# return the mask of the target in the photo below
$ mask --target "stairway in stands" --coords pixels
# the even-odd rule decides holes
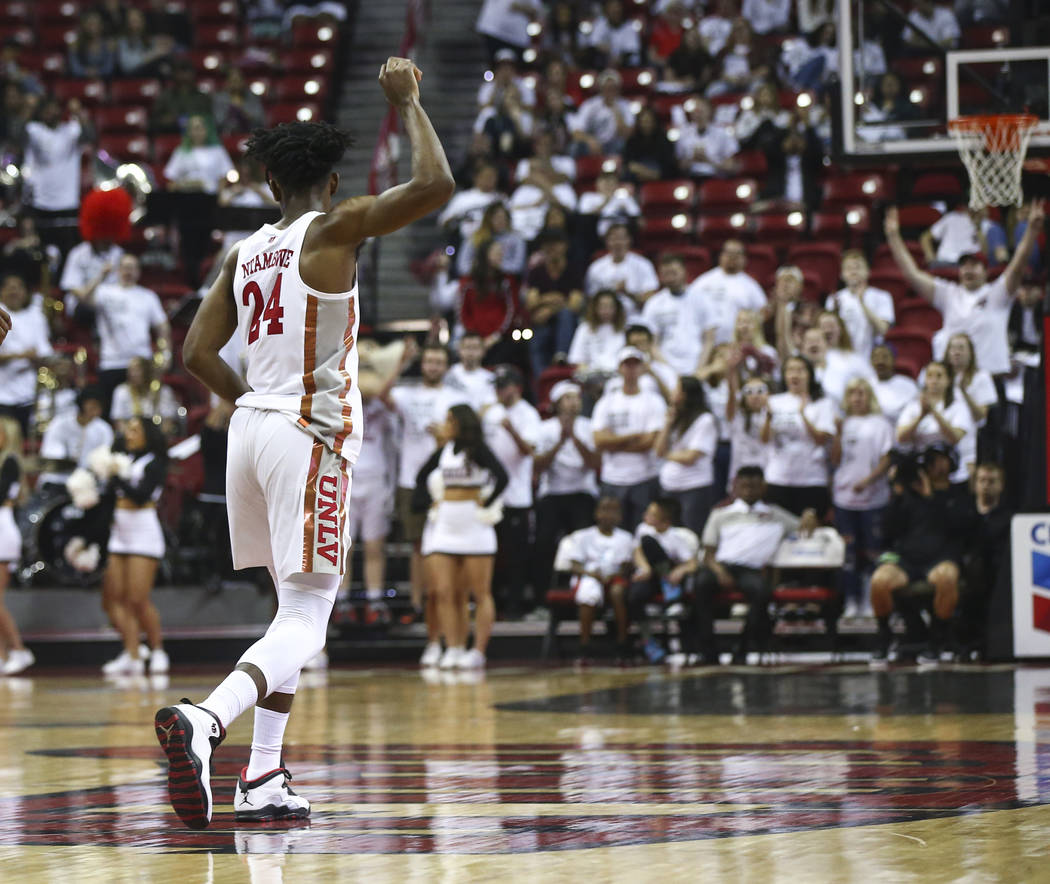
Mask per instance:
[[[476,92],[487,63],[484,43],[474,29],[480,0],[443,0],[432,5],[432,17],[416,59],[424,74],[422,85],[423,102],[436,127],[454,169],[466,152],[475,115]],[[343,181],[339,196],[367,193],[369,169],[379,127],[388,107],[376,80],[382,62],[397,52],[402,37],[407,0],[388,0],[382,3],[359,3],[352,39],[347,51],[348,61],[342,93],[335,122],[355,134],[357,140],[340,171]],[[424,318],[427,314],[427,289],[412,275],[408,262],[429,252],[441,242],[434,215],[405,230],[382,238],[379,265],[379,321]],[[407,140],[402,139],[399,180],[406,180],[410,174],[410,154]],[[363,292],[365,299],[373,293]]]

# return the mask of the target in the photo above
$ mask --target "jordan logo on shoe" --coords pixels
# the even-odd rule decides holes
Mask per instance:
[[[158,730],[163,732],[166,740],[169,740],[172,731],[175,727],[174,723],[167,727],[157,725]]]

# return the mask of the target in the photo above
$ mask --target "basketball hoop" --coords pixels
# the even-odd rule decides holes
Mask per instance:
[[[971,184],[969,207],[980,210],[989,205],[1022,205],[1021,172],[1030,137],[1039,117],[1029,114],[964,116],[949,121],[948,127],[955,140],[961,158],[968,171]]]

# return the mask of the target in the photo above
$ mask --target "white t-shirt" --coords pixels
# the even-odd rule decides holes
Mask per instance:
[[[621,389],[602,396],[595,405],[592,415],[592,431],[606,430],[616,435],[657,432],[662,428],[666,412],[666,406],[662,398],[652,393],[641,392],[629,396]],[[650,450],[645,452],[605,451],[602,455],[602,480],[613,485],[626,486],[639,484],[656,477],[659,469],[659,461],[654,452]]]
[[[534,240],[543,228],[551,202],[540,188],[533,184],[527,183],[518,186],[511,195],[508,206],[513,230],[529,241]],[[570,183],[563,183],[552,186],[551,191],[555,203],[559,204],[570,213],[575,210],[577,200],[575,191]]]
[[[646,373],[639,378],[639,386],[642,391],[652,393],[664,398],[658,383],[657,377],[672,396],[678,382],[678,375],[667,363],[657,360],[649,363],[652,374]],[[618,373],[607,379],[602,391],[603,395],[623,388],[623,377]]]
[[[631,533],[619,527],[614,528],[610,535],[603,534],[596,525],[573,532],[570,536],[570,561],[581,564],[586,572],[601,574],[605,578],[613,577],[622,571],[625,564],[633,561],[634,538]]]
[[[45,460],[75,460],[77,467],[86,467],[88,455],[98,447],[112,447],[114,434],[110,425],[100,418],[93,419],[86,425],[81,425],[74,414],[56,416],[48,426],[43,436],[39,453],[40,457]],[[38,484],[53,483],[63,483],[72,470],[64,470],[59,472],[46,472],[39,475]]]
[[[610,58],[610,64],[617,66],[625,62],[624,56],[637,56],[641,50],[641,43],[639,31],[635,28],[635,23],[629,20],[622,21],[620,25],[614,26],[603,16],[599,16],[594,22],[593,29],[589,38],[589,45],[598,48],[604,48],[608,51]]]
[[[892,326],[895,321],[895,312],[892,295],[884,290],[868,286],[859,298],[846,287],[827,297],[825,307],[829,310],[837,310],[849,333],[855,353],[866,359],[870,357],[876,338],[871,324],[861,305],[861,299],[870,312]]]
[[[731,444],[731,456],[729,472],[730,481],[743,466],[759,466],[765,473],[773,443],[762,443],[760,436],[765,417],[765,411],[752,415],[749,428],[742,410],[738,407],[731,424],[730,434]]]
[[[584,321],[575,330],[567,357],[569,364],[586,366],[589,370],[615,372],[618,368],[618,354],[625,344],[624,331],[618,331],[610,324],[603,324],[594,329]]]
[[[550,164],[554,171],[565,176],[571,181],[575,181],[577,172],[575,158],[565,155],[551,155]],[[514,181],[521,182],[531,174],[533,159],[525,158],[519,161],[515,169]]]
[[[625,191],[618,190],[608,202],[603,195],[594,191],[586,192],[580,195],[577,207],[579,215],[598,215],[596,228],[598,235],[603,237],[610,227],[616,222],[623,223],[641,215],[641,209],[634,197]]]
[[[680,436],[671,440],[670,452],[691,451],[698,451],[702,452],[694,463],[687,465],[668,460],[663,460],[659,473],[659,479],[662,490],[678,492],[714,485],[714,457],[718,442],[718,428],[714,417],[709,413],[703,413]]]
[[[64,265],[60,281],[60,287],[64,292],[83,287],[96,278],[103,267],[108,263],[112,269],[102,282],[115,284],[117,280],[117,268],[124,251],[121,247],[115,244],[111,246],[104,252],[98,254],[89,241],[84,241],[79,243],[70,250]]]
[[[178,148],[174,151],[164,169],[164,177],[173,182],[199,181],[204,192],[211,194],[216,194],[227,173],[233,169],[233,164],[226,150],[221,144],[213,145],[195,146],[188,149]]]
[[[652,327],[658,348],[668,362],[679,375],[692,375],[696,370],[702,350],[702,335],[700,318],[687,296],[688,289],[675,296],[665,287],[647,300],[641,312],[642,318]]]
[[[645,292],[655,292],[660,286],[654,265],[646,257],[634,252],[628,252],[622,261],[615,262],[612,256],[607,254],[597,259],[589,266],[585,276],[585,292],[589,298],[599,291],[606,290],[617,291],[621,282],[624,284],[624,291],[629,297],[622,297],[628,320],[640,313],[633,298]]]
[[[473,235],[480,225],[484,212],[491,203],[502,200],[502,195],[496,191],[488,192],[483,192],[474,187],[467,190],[457,192],[446,206],[439,216],[438,223],[443,226],[449,223],[456,223],[462,238],[467,238]]]
[[[872,383],[878,378],[869,362],[854,352],[830,348],[826,352],[825,367],[816,369],[816,375],[826,395],[832,398],[836,404],[841,404],[847,384],[855,378],[863,378]]]
[[[955,446],[959,459],[959,467],[951,474],[951,481],[955,483],[969,480],[969,465],[976,461],[976,429],[972,420],[972,416],[966,403],[956,398],[950,405],[940,410],[950,426],[965,431],[965,435]],[[910,442],[901,442],[898,435],[898,446],[906,450],[921,452],[929,446],[938,443],[952,443],[943,433],[936,419],[928,413],[919,423]],[[910,426],[921,412],[921,402],[916,398],[904,408],[897,421],[897,435],[903,427]]]
[[[459,362],[450,367],[445,377],[445,385],[461,394],[466,402],[480,415],[484,407],[496,403],[496,396],[494,382],[495,376],[489,369],[482,367],[469,371]]]
[[[833,481],[832,495],[834,506],[852,510],[870,510],[888,505],[890,494],[889,484],[885,475],[859,493],[854,490],[854,485],[869,476],[877,467],[881,459],[894,447],[895,437],[893,427],[883,415],[848,416],[843,422],[841,443],[842,453],[840,464],[835,470]]]
[[[443,384],[435,387],[420,385],[395,386],[389,393],[401,419],[400,440],[401,444],[398,473],[398,487],[414,489],[418,472],[436,448],[438,443],[428,429],[431,424],[444,424],[450,406],[466,403],[463,395]]]
[[[576,445],[569,439],[561,445],[549,467],[540,475],[537,496],[541,498],[550,495],[584,493],[596,496],[598,492],[597,478],[594,470],[587,468]],[[561,422],[556,418],[549,418],[540,424],[536,446],[536,455],[545,454],[556,447],[561,436]],[[590,419],[579,415],[574,421],[573,428],[574,436],[589,449],[594,450],[594,442]]]
[[[508,409],[498,402],[487,409],[482,419],[485,440],[508,474],[508,484],[503,494],[503,503],[509,507],[526,508],[532,505],[533,458],[531,453],[523,454],[508,430],[501,426],[503,419],[508,418],[518,435],[527,443],[535,447],[539,439],[541,422],[538,412],[522,398]]]
[[[722,343],[732,341],[737,313],[744,308],[760,312],[767,306],[767,298],[759,284],[744,272],[728,274],[718,266],[696,277],[686,293],[692,307],[702,319],[704,332],[710,327],[716,330],[715,343]]]
[[[993,379],[988,372],[978,369],[974,374],[966,390],[972,400],[977,404],[983,406],[992,406],[998,404],[998,394]],[[957,378],[955,385],[955,399],[964,402],[961,390],[961,378]],[[976,424],[979,428],[987,422],[987,417]]]
[[[781,31],[786,29],[789,21],[792,4],[791,0],[743,0],[741,8],[741,16],[748,20],[755,34],[765,34],[775,31]]]
[[[23,172],[31,187],[31,205],[35,208],[48,211],[58,211],[76,209],[80,202],[81,153],[79,145],[82,129],[78,120],[70,120],[51,128],[40,122],[30,121],[25,125],[26,145]]]
[[[1010,367],[1007,327],[1013,296],[1007,292],[1005,274],[973,292],[956,283],[940,279],[935,282],[932,303],[944,316],[944,326],[935,334],[932,341],[935,358],[941,359],[951,335],[961,332],[967,333],[972,340],[977,363],[980,368],[994,375],[1009,373]]]
[[[159,298],[153,290],[137,285],[125,287],[118,284],[103,283],[95,290],[96,326],[100,341],[99,368],[103,370],[126,368],[132,358],[138,356],[150,358],[153,352],[150,331],[166,323],[167,318]]]
[[[534,8],[536,17],[542,17],[543,9],[540,0],[484,0],[476,24],[476,29],[479,33],[490,36],[522,48],[527,47],[531,39],[527,31],[530,18],[514,8],[526,4]]]
[[[23,310],[9,311],[11,318],[11,328],[0,349],[0,354],[34,351],[38,357],[47,357],[53,354],[47,321],[39,305],[31,300]],[[36,399],[37,371],[34,363],[29,359],[20,358],[0,363],[0,405],[30,405]]]
[[[123,421],[135,417],[151,418],[157,415],[166,420],[174,420],[178,415],[178,402],[172,389],[163,383],[155,393],[151,392],[141,397],[136,397],[127,383],[123,383],[115,387],[109,417],[112,421]]]
[[[600,95],[594,95],[583,102],[577,112],[569,117],[568,122],[569,128],[574,132],[581,132],[594,136],[603,147],[618,138],[617,118],[612,109],[605,104],[604,98]],[[615,103],[625,125],[631,127],[634,123],[634,115],[628,101],[622,98],[616,98]]]
[[[701,381],[706,396],[708,408],[715,418],[718,425],[720,440],[726,441],[730,440],[730,429],[727,417],[728,402],[730,393],[728,381],[725,377],[717,384],[712,384],[708,381]]]
[[[766,472],[766,480],[771,484],[795,487],[827,486],[828,482],[828,462],[826,446],[816,443],[805,426],[799,413],[802,400],[792,393],[784,392],[770,397],[768,401],[771,414],[772,448]],[[835,432],[835,405],[831,399],[825,397],[805,404],[806,419],[818,430],[830,434]]]
[[[910,402],[919,394],[919,388],[916,382],[907,375],[897,374],[884,381],[875,380],[872,384],[881,412],[889,421],[895,425],[902,410]]]
[[[715,163],[720,164],[740,151],[739,143],[729,128],[713,122],[708,125],[703,132],[699,131],[695,123],[688,122],[679,129],[679,138],[675,145],[676,154],[680,164],[691,176],[712,176],[718,173]],[[702,147],[708,160],[694,160],[697,147]]]
[[[383,493],[392,487],[391,466],[391,453],[393,446],[393,414],[382,400],[376,396],[363,400],[364,425],[361,449],[353,468],[353,481],[352,494],[360,494],[365,488],[371,493]]]
[[[982,252],[976,227],[968,212],[964,210],[948,212],[930,227],[930,233],[937,242],[936,261],[956,264],[962,255]]]
[[[634,541],[636,547],[640,546],[643,537],[652,537],[659,543],[673,565],[681,564],[697,557],[700,547],[700,539],[693,530],[680,526],[671,526],[663,532],[659,532],[649,524],[642,521],[635,530]]]
[[[914,24],[940,44],[949,41],[957,41],[960,36],[959,24],[953,12],[945,6],[934,6],[931,18],[925,18],[918,9],[913,9],[908,16],[908,21]],[[926,45],[910,27],[904,27],[903,34],[905,41],[921,46],[925,51]]]

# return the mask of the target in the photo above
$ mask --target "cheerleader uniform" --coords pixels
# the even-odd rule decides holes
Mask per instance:
[[[6,565],[13,570],[21,558],[21,536],[14,517],[14,505],[19,495],[21,472],[17,459],[12,455],[7,455],[0,467],[0,565]]]
[[[167,465],[166,459],[151,452],[138,455],[133,461],[128,478],[114,478],[116,505],[108,547],[110,554],[135,555],[159,559],[163,557],[165,550],[164,536],[156,510],[156,502],[162,494]]]
[[[418,473],[413,500],[413,510],[426,511],[430,509],[432,501],[427,482],[432,472],[439,471],[446,490],[453,488],[475,488],[480,492],[483,487],[492,485],[494,489],[483,503],[476,499],[454,500],[440,499],[428,518],[421,551],[424,556],[434,553],[453,555],[495,555],[497,548],[495,527],[478,519],[478,508],[490,506],[507,487],[508,477],[506,471],[489,448],[483,444],[479,446],[478,463],[469,458],[465,450],[457,450],[454,442],[448,442],[431,456]]]

